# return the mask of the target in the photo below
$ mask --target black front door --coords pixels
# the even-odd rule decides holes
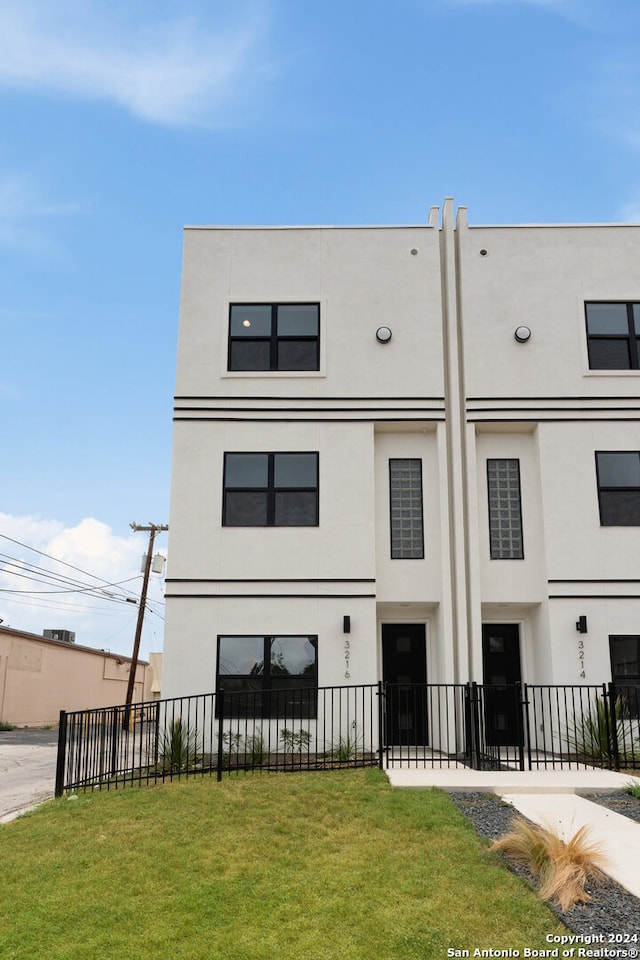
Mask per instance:
[[[425,745],[427,735],[426,682],[426,636],[424,624],[382,624],[383,677],[387,686],[386,711],[386,737],[388,743],[412,746]]]
[[[519,628],[517,624],[491,624],[482,625],[485,734],[486,744],[494,746],[521,745],[522,741],[522,725],[519,721],[519,699],[516,684],[521,681],[521,673]]]

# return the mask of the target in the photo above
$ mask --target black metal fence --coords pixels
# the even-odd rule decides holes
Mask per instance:
[[[444,684],[408,685],[380,684],[301,689],[269,693],[226,692],[61,714],[55,793],[84,788],[115,789],[128,784],[214,774],[218,777],[240,771],[280,772],[362,766],[470,767],[476,769],[574,769],[579,768],[640,769],[640,699],[638,686],[575,686]]]
[[[285,699],[280,691],[258,697],[252,692],[224,692],[100,709],[60,714],[56,796],[70,789],[93,788],[115,789],[130,783],[144,784],[168,779],[215,774],[220,780],[224,774],[249,770],[269,772],[334,769],[345,766],[374,766],[380,764],[380,684],[289,690]]]

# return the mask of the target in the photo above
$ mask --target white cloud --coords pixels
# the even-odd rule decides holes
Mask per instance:
[[[172,125],[213,122],[246,81],[260,59],[255,50],[263,34],[263,16],[243,6],[238,11],[239,26],[223,26],[216,28],[185,16],[170,22],[130,22],[137,10],[114,1],[102,15],[98,5],[64,0],[54,5],[37,0],[0,0],[0,84],[81,98],[111,100],[147,121]]]
[[[56,242],[52,241],[42,227],[43,221],[80,213],[85,211],[85,205],[75,202],[53,202],[42,195],[42,191],[36,180],[24,173],[0,172],[0,245],[37,254],[59,254],[60,250]]]
[[[48,627],[75,630],[77,643],[127,655],[131,655],[138,609],[137,605],[124,602],[124,596],[138,599],[142,583],[141,558],[147,543],[144,535],[117,536],[109,526],[93,518],[86,518],[73,527],[66,527],[60,522],[33,516],[17,517],[0,513],[0,614],[5,626],[38,634]],[[148,595],[151,611],[146,613],[141,652],[142,657],[162,646],[162,577],[151,575]],[[36,582],[33,565],[59,577],[60,581]],[[101,598],[94,595],[96,589],[103,594]],[[166,553],[161,544],[159,552]]]

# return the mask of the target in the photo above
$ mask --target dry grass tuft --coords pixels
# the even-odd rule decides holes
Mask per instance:
[[[563,912],[575,905],[592,899],[584,887],[589,879],[595,880],[604,878],[602,866],[607,859],[600,845],[589,839],[589,828],[583,825],[566,843],[551,829],[533,824],[521,818],[516,818],[511,825],[511,830],[492,844],[491,849],[501,851],[527,868],[539,884],[538,892],[541,899],[558,904]]]

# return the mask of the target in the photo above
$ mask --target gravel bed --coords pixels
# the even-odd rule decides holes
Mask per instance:
[[[564,913],[557,907],[550,905],[561,921],[575,934],[631,934],[640,934],[640,900],[611,879],[590,884],[586,891],[594,898],[589,902],[574,907]],[[451,792],[449,796],[458,809],[470,820],[479,836],[493,840],[507,832],[514,817],[520,815],[512,807],[502,801],[497,795],[488,793],[463,793]],[[505,863],[513,872],[522,877],[535,888],[535,883],[526,870],[505,858]],[[616,803],[620,800],[620,794],[612,794]],[[608,795],[600,795],[600,802],[604,801]],[[636,948],[639,944],[630,944]],[[590,795],[588,799],[596,799]]]
[[[580,795],[586,799],[601,805],[614,812],[619,813],[639,823],[640,823],[640,800],[629,794],[618,791],[613,791],[609,793],[584,793]]]

